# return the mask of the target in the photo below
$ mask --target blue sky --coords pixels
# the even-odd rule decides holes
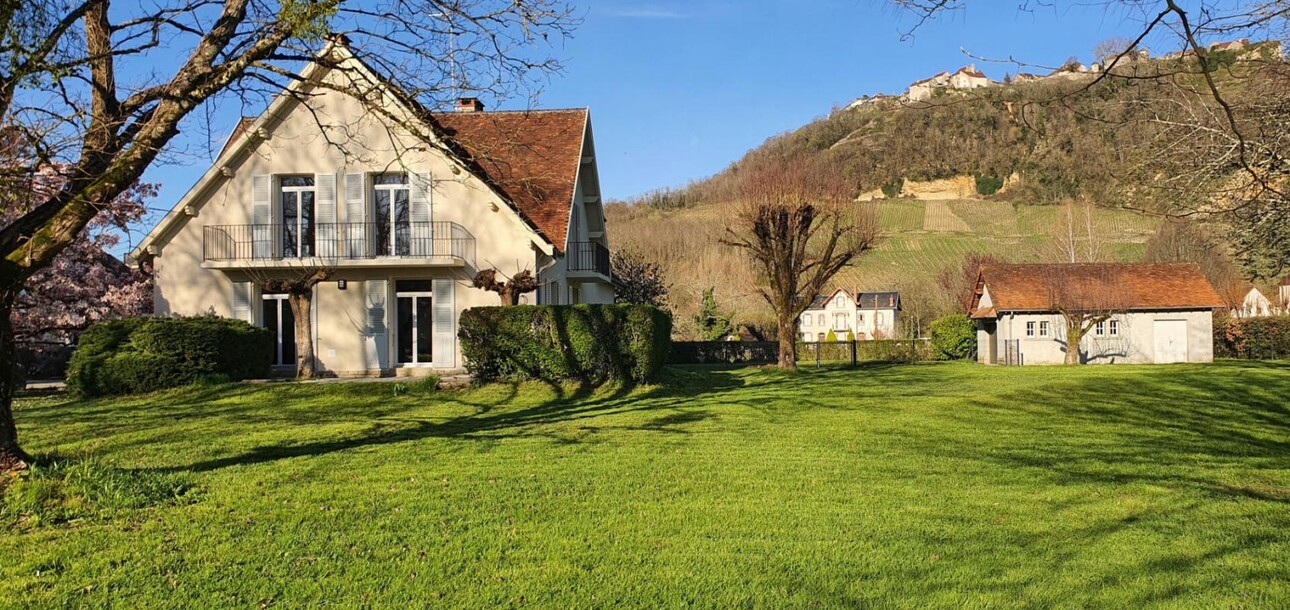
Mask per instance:
[[[1106,11],[1102,5],[1018,10],[1016,0],[982,0],[925,25],[907,40],[902,37],[914,20],[881,0],[836,0],[666,1],[599,0],[582,3],[585,19],[573,38],[562,42],[553,53],[565,61],[566,71],[549,79],[538,106],[592,108],[603,190],[607,198],[625,198],[659,187],[676,186],[717,172],[768,137],[798,127],[863,94],[902,92],[909,82],[972,62],[995,79],[1018,69],[1007,58],[1054,67],[1073,55],[1089,62],[1093,45],[1109,37],[1135,34],[1135,15]],[[167,211],[209,166],[209,160],[198,154],[152,168],[144,179],[161,183],[161,194],[151,207]],[[215,112],[214,127],[230,131],[238,116],[237,108]],[[527,107],[527,100],[484,100],[493,108],[511,109]],[[966,55],[1005,61],[992,63]]]

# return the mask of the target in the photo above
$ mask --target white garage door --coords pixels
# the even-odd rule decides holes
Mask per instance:
[[[1171,363],[1186,362],[1188,358],[1187,342],[1188,338],[1187,320],[1155,320],[1154,325],[1154,363]]]

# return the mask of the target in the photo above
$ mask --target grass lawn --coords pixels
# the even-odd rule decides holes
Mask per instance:
[[[563,393],[538,384],[395,396],[394,384],[228,386],[186,389],[133,399],[85,402],[49,398],[22,402],[17,415],[26,446],[36,452],[89,457],[145,477],[177,477],[194,486],[181,500],[54,524],[9,516],[0,529],[0,605],[19,607],[201,608],[785,607],[1077,607],[1290,608],[1290,365],[1222,363],[1214,366],[989,368],[961,364],[880,366],[783,374],[763,369],[676,369],[660,387]]]

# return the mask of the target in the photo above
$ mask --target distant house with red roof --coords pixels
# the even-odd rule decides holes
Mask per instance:
[[[319,370],[340,376],[402,375],[463,367],[456,322],[465,308],[500,304],[498,294],[473,287],[471,280],[479,270],[495,269],[506,279],[526,270],[534,274],[542,288],[522,299],[539,304],[612,303],[608,245],[589,110],[584,109],[487,112],[477,98],[460,99],[454,111],[431,111],[359,59],[340,39],[323,51],[331,61],[314,61],[257,117],[242,120],[210,168],[130,254],[131,261],[152,263],[156,288],[153,307],[158,315],[195,315],[210,312],[268,328],[276,335],[274,364],[293,368],[297,349],[292,310],[285,296],[260,289],[269,280],[297,276],[306,269],[327,269],[330,275],[313,293],[313,344]],[[379,109],[349,91],[380,100]]]
[[[1025,264],[988,266],[980,270],[969,314],[978,324],[978,361],[988,364],[1063,364],[1067,350],[1064,311],[1085,310],[1094,326],[1078,346],[1084,363],[1143,363],[1210,362],[1213,358],[1213,312],[1227,306],[1194,263],[1100,263],[1096,264]]]

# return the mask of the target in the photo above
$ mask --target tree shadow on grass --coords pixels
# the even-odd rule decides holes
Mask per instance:
[[[357,436],[301,443],[286,442],[258,447],[243,453],[171,468],[170,470],[209,471],[231,466],[255,464],[299,457],[324,455],[344,450],[432,438],[488,440],[545,436],[561,443],[580,442],[567,436],[553,434],[549,426],[637,413],[658,412],[658,416],[639,424],[601,424],[581,426],[580,431],[589,435],[608,430],[632,430],[655,433],[688,434],[695,425],[714,419],[720,409],[736,406],[765,411],[791,399],[794,408],[829,407],[825,402],[813,400],[803,388],[854,378],[858,371],[845,369],[818,372],[740,371],[727,367],[681,368],[666,369],[660,384],[650,386],[614,385],[598,387],[584,384],[562,385],[551,398],[526,407],[515,408],[512,403],[544,384],[496,384],[472,391],[435,393],[432,401],[469,408],[472,413],[448,418],[396,417],[408,404],[389,408],[384,417],[372,417],[372,426]],[[870,378],[891,377],[890,383],[911,383],[935,375],[935,371],[889,365],[873,365],[864,371]],[[346,420],[364,415],[349,410]]]

